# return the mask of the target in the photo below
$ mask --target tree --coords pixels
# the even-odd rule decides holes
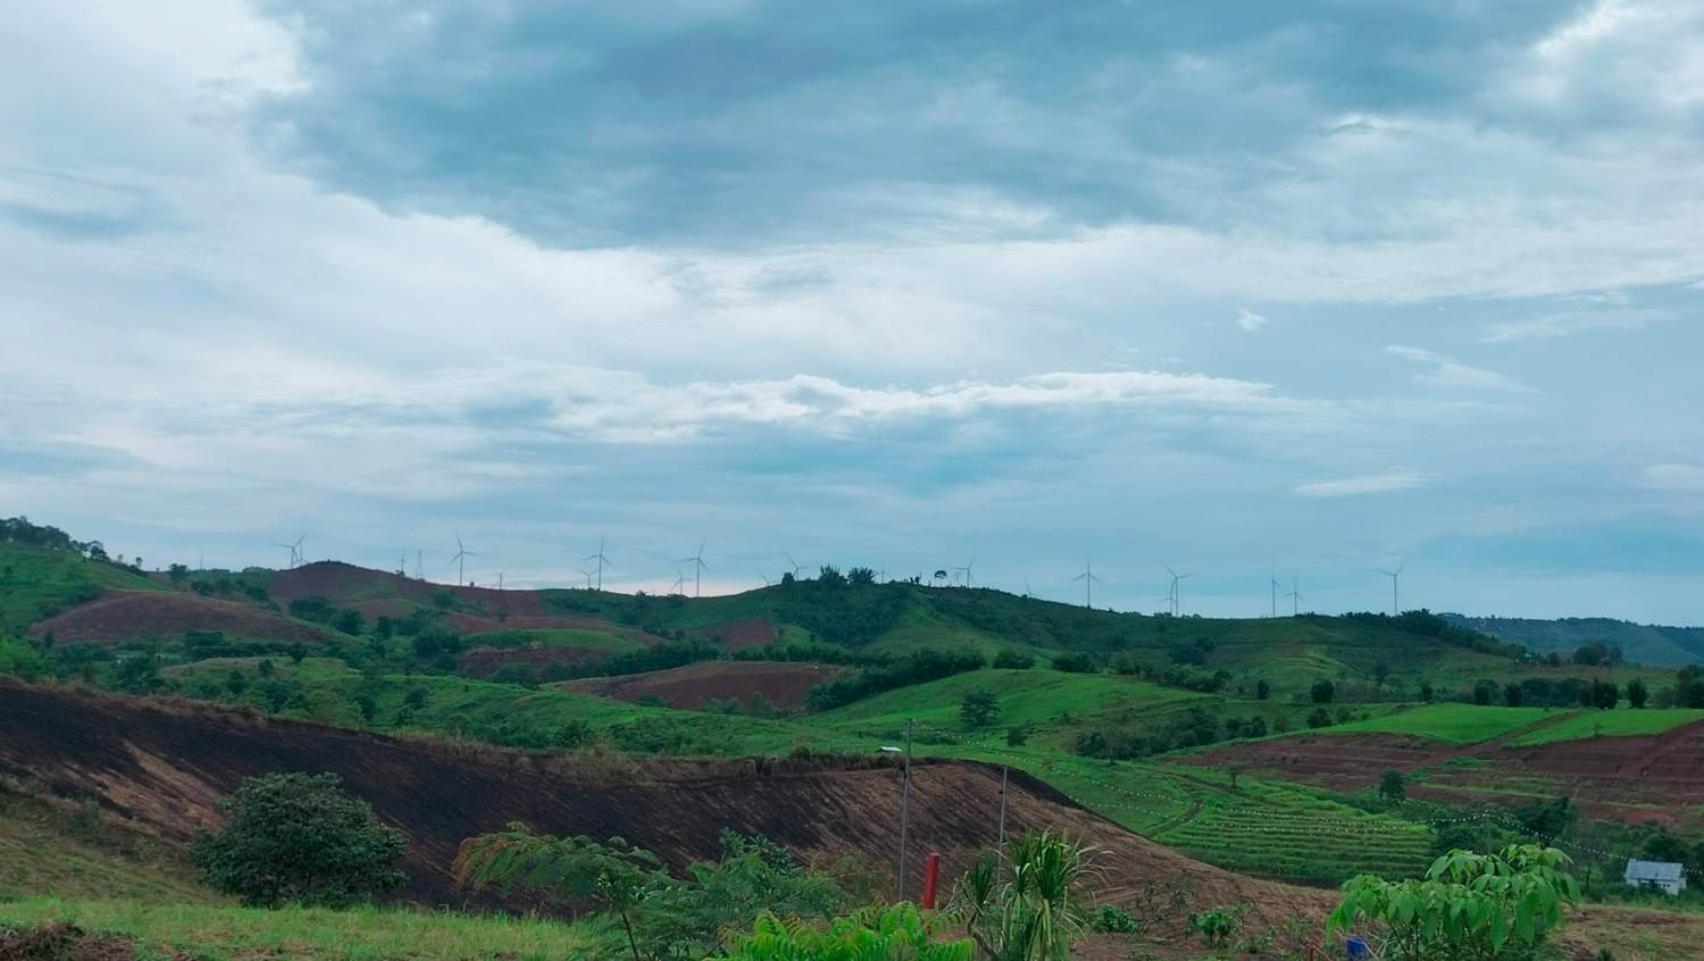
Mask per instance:
[[[979,954],[990,961],[1068,961],[1070,939],[1088,928],[1088,917],[1078,900],[1078,886],[1091,867],[1094,850],[1062,834],[1033,830],[1009,843],[1009,881],[999,884],[999,859],[986,852],[961,879],[946,913],[962,921]]]
[[[402,832],[379,823],[368,803],[345,794],[336,774],[279,773],[248,779],[219,805],[225,824],[219,832],[199,838],[192,847],[192,858],[207,883],[250,906],[277,907],[287,903],[341,908],[402,885],[406,877],[394,866],[407,847]]]
[[[1263,679],[1256,683],[1256,696],[1258,700],[1265,700],[1269,698],[1271,689],[1269,683]]]
[[[607,846],[583,836],[561,838],[533,833],[527,825],[512,821],[504,832],[483,835],[464,840],[452,865],[452,874],[460,885],[476,888],[494,885],[504,888],[531,888],[565,904],[592,902],[618,915],[633,961],[644,961],[634,923],[635,915],[670,882],[658,859],[650,852],[634,847],[620,838],[611,838]]]
[[[178,586],[182,585],[189,575],[189,570],[184,564],[174,563],[169,566],[168,571],[168,575],[169,579],[173,585]]]
[[[1387,801],[1395,803],[1403,801],[1406,797],[1405,778],[1401,772],[1394,770],[1385,770],[1381,775],[1377,790],[1380,796]]]
[[[1437,858],[1423,878],[1395,882],[1373,875],[1361,875],[1345,883],[1343,900],[1326,921],[1326,938],[1373,925],[1383,946],[1377,955],[1390,961],[1438,961],[1442,959],[1483,959],[1497,961],[1532,957],[1541,953],[1551,933],[1563,923],[1563,907],[1579,900],[1579,885],[1565,870],[1571,860],[1560,850],[1533,845],[1516,845],[1490,856],[1455,849]]]
[[[1483,706],[1492,704],[1501,694],[1501,688],[1495,681],[1487,680],[1482,680],[1476,683],[1473,692],[1474,704]]]
[[[1615,683],[1607,681],[1593,681],[1591,688],[1591,706],[1605,710],[1614,709],[1619,701],[1619,688]]]
[[[966,728],[980,728],[994,723],[999,719],[1000,708],[995,695],[990,691],[983,688],[966,692],[961,703],[961,720]]]
[[[1382,687],[1388,679],[1390,674],[1390,669],[1387,663],[1383,660],[1379,660],[1374,665],[1373,672],[1376,686]]]
[[[0,636],[0,675],[10,675],[26,680],[33,680],[51,673],[51,666],[47,658],[39,652],[25,644]]]
[[[1420,696],[1423,702],[1428,703],[1433,702],[1435,693],[1433,685],[1428,681],[1423,681],[1420,686]]]
[[[1519,684],[1511,682],[1504,685],[1504,696],[1505,704],[1510,707],[1517,707],[1521,706],[1523,698],[1523,690]]]
[[[875,584],[875,571],[866,566],[854,566],[846,572],[847,581],[852,586],[869,586]]]
[[[1313,683],[1311,690],[1312,701],[1317,704],[1323,704],[1332,702],[1335,695],[1335,686],[1330,680],[1322,679]]]
[[[1638,709],[1644,709],[1648,698],[1648,688],[1643,680],[1636,678],[1629,681],[1626,686],[1626,696],[1631,708]]]

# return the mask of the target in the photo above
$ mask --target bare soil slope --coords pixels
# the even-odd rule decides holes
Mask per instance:
[[[1238,763],[1252,774],[1272,776],[1344,790],[1358,790],[1374,786],[1385,769],[1409,772],[1425,768],[1427,777],[1409,789],[1418,796],[1472,802],[1501,798],[1515,804],[1539,795],[1566,795],[1585,805],[1594,816],[1671,823],[1687,816],[1704,792],[1704,721],[1651,736],[1610,736],[1518,746],[1505,737],[1462,747],[1422,737],[1384,734],[1308,734],[1285,738],[1244,742],[1177,760],[1213,768]]]
[[[459,902],[446,870],[460,840],[519,818],[546,832],[623,836],[677,865],[715,855],[722,829],[761,833],[810,857],[855,856],[883,866],[897,850],[898,771],[879,759],[670,762],[587,761],[392,738],[290,722],[184,702],[143,700],[0,683],[0,775],[34,779],[62,797],[90,797],[162,837],[181,842],[215,821],[215,802],[246,777],[276,771],[333,771],[410,838],[408,897],[436,903]],[[1319,915],[1330,895],[1243,877],[1193,861],[1073,805],[1042,783],[1013,771],[1008,791],[1007,830],[1049,826],[1083,837],[1102,850],[1100,893],[1115,898],[1153,880],[1188,879],[1195,907],[1250,900],[1275,918],[1297,914]],[[918,764],[911,807],[912,871],[920,871],[925,851],[940,851],[950,878],[995,839],[1000,810],[1000,771],[967,762]]]
[[[215,599],[194,594],[157,591],[114,592],[37,624],[29,632],[36,637],[52,630],[58,643],[113,643],[149,637],[177,637],[189,630],[221,631],[229,636],[309,643],[325,641],[330,636],[322,630],[244,603]]]

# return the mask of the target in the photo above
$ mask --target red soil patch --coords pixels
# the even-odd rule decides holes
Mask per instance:
[[[1413,736],[1377,734],[1309,734],[1280,739],[1233,744],[1202,754],[1177,758],[1176,762],[1211,767],[1240,763],[1250,774],[1272,776],[1343,790],[1359,790],[1374,786],[1383,770],[1413,771],[1425,768],[1426,778],[1411,788],[1419,796],[1461,803],[1522,803],[1536,796],[1569,796],[1584,806],[1588,815],[1637,822],[1675,823],[1678,811],[1688,816],[1704,793],[1704,722],[1692,723],[1655,736],[1621,736],[1557,741],[1531,746],[1509,746],[1507,737],[1464,747]]]
[[[705,699],[734,700],[746,705],[753,695],[761,694],[777,707],[789,709],[801,703],[811,688],[838,675],[842,671],[835,667],[805,663],[742,661],[709,661],[648,673],[572,681],[562,685],[564,689],[632,702],[645,697],[659,697],[671,707],[693,709],[701,708]]]
[[[732,651],[753,647],[765,647],[774,643],[778,636],[778,631],[773,623],[763,618],[750,618],[710,626],[693,633],[713,637],[725,650]]]
[[[329,633],[248,604],[174,592],[141,591],[137,592],[114,592],[32,626],[31,633],[37,637],[51,630],[59,643],[113,643],[153,637],[177,637],[189,630],[221,631],[228,636],[314,643],[330,640]]]
[[[554,664],[572,664],[609,656],[609,651],[560,646],[502,647],[481,646],[472,649],[460,656],[458,663],[458,673],[480,678],[488,677],[509,664],[525,664],[540,670]]]
[[[409,838],[407,898],[441,904],[465,903],[446,871],[460,840],[519,819],[552,834],[620,835],[655,852],[674,867],[716,854],[722,829],[762,833],[809,858],[855,856],[880,869],[890,863],[897,846],[898,772],[880,757],[832,760],[749,759],[736,761],[643,763],[629,759],[553,757],[431,741],[401,740],[229,711],[190,702],[141,700],[0,682],[0,774],[36,781],[63,799],[91,797],[138,827],[179,843],[216,820],[215,802],[247,777],[275,771],[332,771]],[[1274,921],[1300,914],[1317,920],[1333,901],[1329,893],[1255,880],[1195,862],[1077,807],[1044,784],[1014,770],[1006,797],[1008,831],[1048,826],[1082,838],[1100,849],[1098,893],[1106,898],[1125,898],[1146,878],[1188,878],[1191,902],[1175,921],[1212,904],[1255,902]],[[915,766],[911,807],[911,890],[917,890],[925,851],[942,853],[946,878],[956,876],[995,838],[1001,803],[999,770],[978,764],[943,762]]]

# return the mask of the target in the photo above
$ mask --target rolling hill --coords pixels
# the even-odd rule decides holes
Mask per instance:
[[[1557,653],[1566,657],[1582,646],[1595,643],[1619,646],[1627,660],[1653,666],[1676,666],[1704,662],[1704,628],[1646,625],[1606,618],[1532,619],[1528,618],[1474,617],[1457,614],[1443,614],[1445,618],[1458,626],[1522,645],[1539,654]]]

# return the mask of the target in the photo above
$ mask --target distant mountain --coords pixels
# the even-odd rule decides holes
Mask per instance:
[[[1654,666],[1676,666],[1704,662],[1704,627],[1677,627],[1639,624],[1608,618],[1529,619],[1525,618],[1477,617],[1447,613],[1442,616],[1456,625],[1478,631],[1508,642],[1521,644],[1536,652],[1570,654],[1580,646],[1595,642],[1619,645],[1628,661]]]

